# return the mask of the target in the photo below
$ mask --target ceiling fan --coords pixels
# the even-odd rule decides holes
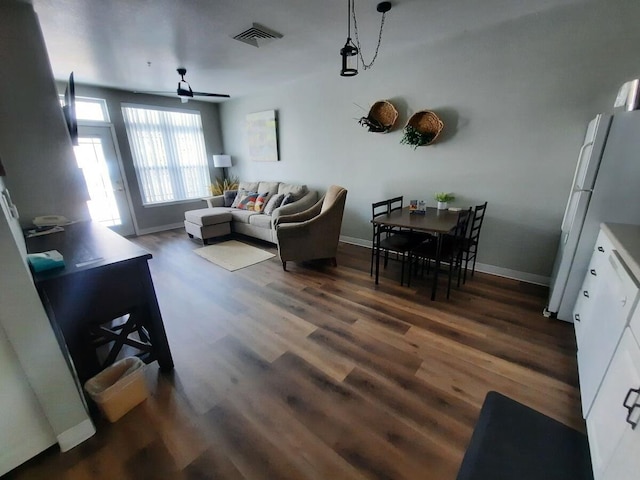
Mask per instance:
[[[211,93],[203,92],[194,92],[187,81],[184,78],[187,72],[186,68],[181,67],[177,69],[177,71],[181,78],[178,83],[177,90],[177,95],[181,98],[182,103],[186,103],[189,99],[195,96],[213,97],[230,98],[230,95],[226,94]],[[163,94],[172,93],[174,92],[165,91],[163,92],[136,92],[134,93]]]

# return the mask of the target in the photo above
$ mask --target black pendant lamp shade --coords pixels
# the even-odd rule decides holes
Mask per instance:
[[[380,2],[375,9],[380,13],[382,13],[382,17],[378,42],[373,60],[368,65],[365,61],[360,50],[360,43],[358,37],[358,32],[355,14],[354,0],[348,0],[348,31],[346,43],[340,52],[342,62],[340,76],[350,77],[358,74],[358,56],[362,59],[364,70],[371,68],[377,56],[381,41],[385,15],[391,8],[391,2]],[[351,18],[353,15],[356,38],[358,46],[357,48],[351,37]]]
[[[340,74],[342,76],[354,76],[358,74],[358,50],[355,46],[351,38],[351,20],[352,4],[351,2],[355,0],[348,0],[348,10],[347,14],[348,22],[348,34],[346,42],[344,46],[340,51],[340,53],[342,60],[342,64]]]
[[[358,50],[353,43],[349,36],[344,46],[340,51],[342,59],[342,67],[340,73],[341,76],[354,76],[358,74]]]

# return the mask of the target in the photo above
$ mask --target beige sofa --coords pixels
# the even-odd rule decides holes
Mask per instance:
[[[225,206],[225,199],[224,195],[210,197],[206,199],[209,208],[194,210],[185,212],[185,229],[189,236],[201,239],[206,244],[209,239],[235,232],[277,244],[277,239],[274,226],[276,221],[280,216],[294,214],[305,210],[313,206],[317,201],[317,191],[308,189],[305,185],[298,185],[279,182],[239,182],[238,192],[242,191],[274,194],[292,194],[294,202],[278,207],[269,215],[262,213]]]

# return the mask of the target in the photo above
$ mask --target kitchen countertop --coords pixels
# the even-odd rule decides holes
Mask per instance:
[[[633,275],[638,283],[640,281],[640,225],[634,225],[614,223],[603,223],[601,226],[607,233],[619,255]]]

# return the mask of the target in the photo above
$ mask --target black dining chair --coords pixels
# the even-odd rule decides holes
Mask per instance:
[[[384,253],[384,268],[388,266],[389,253],[394,253],[401,263],[401,286],[404,281],[405,262],[411,249],[422,242],[428,239],[429,235],[395,227],[385,226],[373,224],[373,233],[371,259],[370,275],[373,275],[374,258],[378,250]],[[372,204],[372,219],[380,215],[384,215],[403,209],[403,196],[376,202]]]
[[[467,274],[469,262],[473,260],[471,273],[471,277],[473,277],[475,271],[476,259],[480,234],[488,202],[483,203],[485,204],[477,205],[474,210],[472,220],[468,229],[469,234],[465,237],[463,250],[464,271],[462,283],[466,283]]]
[[[439,262],[448,264],[449,268],[448,273],[447,300],[450,296],[451,284],[454,271],[456,271],[458,276],[458,287],[460,283],[461,267],[463,259],[464,243],[472,214],[472,209],[470,208],[459,213],[456,225],[452,232],[444,236],[440,244],[440,252],[438,252],[438,241],[432,241],[423,242],[412,249],[409,253],[409,271],[408,286],[410,286],[412,269],[416,271],[422,262],[427,264],[428,270],[431,261]]]

